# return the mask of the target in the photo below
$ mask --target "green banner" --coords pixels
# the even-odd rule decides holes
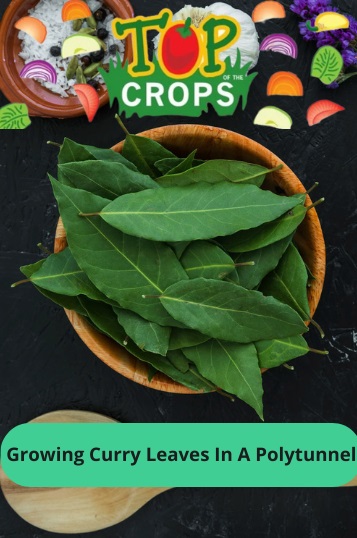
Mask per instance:
[[[23,486],[34,487],[212,487],[235,487],[239,486],[268,487],[329,487],[340,486],[352,480],[357,474],[356,435],[346,427],[336,424],[119,424],[28,424],[19,426],[10,431],[3,441],[1,449],[1,463],[5,472],[11,480]]]
[[[242,110],[246,107],[250,87],[257,73],[247,74],[251,64],[241,67],[241,56],[238,49],[236,63],[232,67],[229,56],[225,61],[226,67],[224,74],[216,77],[203,76],[199,70],[188,78],[183,80],[176,80],[164,73],[156,58],[152,59],[156,70],[149,76],[133,77],[128,71],[128,63],[122,66],[118,57],[116,67],[111,59],[108,73],[103,68],[100,71],[107,86],[111,105],[118,100],[120,114],[124,113],[128,119],[135,113],[140,117],[147,116],[160,116],[175,115],[197,117],[208,110],[208,103],[212,105],[217,114],[221,116],[232,116],[242,98]]]

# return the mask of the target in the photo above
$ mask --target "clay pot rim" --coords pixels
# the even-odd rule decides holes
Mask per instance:
[[[20,50],[20,43],[17,30],[13,28],[16,21],[27,14],[29,10],[40,0],[12,0],[5,12],[0,24],[0,90],[11,103],[24,103],[28,106],[30,116],[51,117],[60,119],[83,116],[86,112],[76,96],[64,98],[50,91],[34,80],[30,79],[22,79],[19,75],[25,61],[17,55]],[[103,0],[104,4],[119,17],[126,19],[135,16],[129,0]],[[133,53],[131,38],[126,38],[125,43],[125,50],[123,62],[132,61]],[[98,90],[100,107],[106,105],[109,101],[108,91],[102,88]]]

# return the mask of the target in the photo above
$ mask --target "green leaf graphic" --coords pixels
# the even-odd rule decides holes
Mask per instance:
[[[0,130],[15,130],[24,129],[28,127],[31,123],[27,106],[21,103],[13,103],[0,108]]]
[[[338,77],[342,69],[343,65],[343,59],[339,51],[333,47],[329,46],[325,46],[320,48],[315,55],[313,59],[311,70],[311,76],[315,77],[319,79],[325,84],[330,84],[335,81]]]

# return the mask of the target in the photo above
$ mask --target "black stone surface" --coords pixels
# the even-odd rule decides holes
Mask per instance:
[[[0,266],[1,306],[0,422],[1,438],[13,427],[45,412],[66,408],[90,410],[103,413],[125,422],[257,422],[256,416],[247,406],[238,402],[233,404],[216,395],[182,396],[163,393],[139,386],[115,373],[98,360],[77,337],[61,309],[53,305],[29,286],[13,290],[9,285],[20,277],[19,266],[33,262],[41,256],[36,246],[39,240],[51,249],[58,211],[45,174],[56,170],[56,149],[45,144],[47,140],[61,141],[65,135],[84,143],[109,147],[123,137],[113,118],[116,108],[105,107],[90,126],[85,117],[66,121],[35,118],[31,127],[23,131],[0,131],[0,201],[1,243]],[[294,373],[282,368],[264,374],[264,401],[266,422],[339,422],[357,431],[357,341],[356,280],[357,258],[356,239],[357,217],[356,183],[357,179],[357,79],[352,79],[335,92],[324,89],[318,80],[309,78],[309,67],[315,47],[302,42],[297,32],[297,20],[290,12],[286,20],[274,20],[258,25],[260,37],[276,32],[287,32],[299,42],[299,57],[297,61],[271,53],[261,54],[258,66],[259,75],[254,82],[246,111],[237,110],[233,117],[221,118],[212,112],[202,115],[200,123],[228,128],[246,135],[268,147],[283,159],[308,187],[315,181],[320,181],[319,196],[326,196],[326,203],[318,208],[327,244],[327,277],[323,295],[316,317],[326,331],[326,343],[322,344],[317,334],[311,332],[310,343],[313,347],[325,346],[331,351],[328,358],[309,355],[295,362]],[[122,538],[353,538],[357,532],[357,489],[173,489],[154,500],[128,520],[114,527],[85,537]],[[267,78],[277,70],[292,70],[301,76],[306,92],[303,98],[265,97]],[[20,519],[0,496],[0,538],[31,538],[56,536],[34,528]],[[288,110],[295,122],[291,132],[253,126],[253,120],[258,110],[269,103]],[[308,128],[305,118],[307,107],[316,99],[333,99],[347,109],[314,128]],[[134,118],[126,121],[129,131],[134,132],[169,123],[198,123],[193,119],[180,117]],[[178,1],[132,0],[136,14],[153,15],[165,6],[177,11],[184,3]],[[351,0],[339,2],[340,8],[357,16],[357,3]],[[258,2],[231,0],[234,7],[239,7],[249,13]],[[10,1],[4,0],[0,5],[1,16]],[[205,6],[205,0],[195,0],[194,5]],[[0,93],[0,107],[7,101]]]

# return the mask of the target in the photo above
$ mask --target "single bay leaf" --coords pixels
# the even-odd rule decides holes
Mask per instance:
[[[241,266],[237,268],[241,286],[247,289],[254,289],[260,284],[264,277],[276,268],[282,256],[286,250],[292,239],[292,234],[274,243],[256,250],[240,253],[234,259],[234,263],[244,263],[252,261],[254,262],[254,266]]]
[[[94,161],[85,161],[62,164],[58,165],[58,179],[62,184],[85,190],[102,197],[112,200],[123,194],[132,193],[151,188],[158,188],[157,183],[148,176],[132,170],[128,168],[122,163],[98,160]]]
[[[273,221],[265,223],[257,227],[247,230],[240,231],[228,237],[224,237],[219,239],[220,244],[228,251],[233,253],[240,252],[247,252],[259,249],[281,240],[294,233],[299,225],[304,220],[306,213],[306,208],[302,205],[298,205],[292,208],[285,214]]]
[[[89,207],[99,211],[107,204],[107,200],[82,190],[69,187],[61,184],[52,178],[51,182],[66,232],[68,243],[72,253],[78,264],[98,289],[110,299],[117,302],[123,307],[134,311],[146,319],[164,325],[177,324],[167,313],[158,300],[154,298],[143,298],[143,295],[159,295],[169,285],[179,280],[188,278],[183,268],[170,248],[162,243],[153,243],[140,238],[131,237],[109,226],[100,218],[79,217],[80,212],[88,212]]]
[[[35,288],[44,296],[49,299],[53,302],[62,307],[69,310],[73,310],[82,315],[87,316],[86,312],[83,308],[78,298],[70,296],[58,294],[39,287],[35,285]],[[21,272],[29,279],[38,271],[40,270],[46,259],[42,259],[37,262],[33,264],[27,265],[20,268]]]
[[[277,367],[289,361],[306,354],[309,352],[309,347],[303,336],[298,335],[296,336],[284,339],[278,339],[267,341],[261,341],[254,343],[258,354],[260,368],[272,368]]]
[[[65,138],[61,147],[58,157],[58,163],[62,164],[85,161],[92,160],[96,160],[120,163],[124,165],[128,168],[134,171],[137,171],[136,166],[121,154],[109,149],[98,148],[93,146],[80,144],[70,139]]]
[[[181,242],[168,242],[169,245],[175,253],[178,259],[180,259],[182,255],[190,243],[189,241],[183,241]]]
[[[219,247],[207,241],[194,241],[186,248],[180,260],[180,261],[190,279],[201,277],[211,279],[223,279],[235,269],[235,266],[232,258]]]
[[[343,58],[340,52],[332,46],[324,46],[319,48],[313,59],[311,67],[311,76],[320,79],[322,83],[328,85],[335,81],[340,74],[344,64]]]
[[[135,357],[148,364],[153,368],[165,374],[172,379],[193,390],[208,391],[213,390],[195,376],[193,376],[190,372],[184,373],[177,369],[167,358],[160,355],[141,350],[130,338],[124,346],[126,339],[126,333],[119,323],[116,315],[111,307],[103,303],[92,301],[84,297],[81,301],[86,311],[88,316],[94,325],[102,332],[122,346]]]
[[[176,174],[181,173],[189,169],[194,166],[197,166],[204,163],[206,161],[194,159],[195,154],[197,150],[195,150],[185,158],[168,158],[160,160],[155,163],[155,166],[163,175],[168,174]]]
[[[308,273],[304,262],[295,246],[291,243],[280,261],[276,269],[269,274],[263,281],[259,289],[265,296],[271,296],[293,308],[301,317],[305,321],[310,320],[310,311],[307,294]]]
[[[215,389],[215,386],[208,381],[205,380],[199,373],[196,367],[192,364],[190,364],[188,360],[182,351],[177,350],[168,352],[167,358],[170,363],[190,380],[190,384],[198,390],[206,392],[210,392]]]
[[[148,369],[147,378],[150,383],[158,372],[158,370],[149,364],[147,364],[147,371]]]
[[[133,312],[119,308],[113,308],[118,318],[118,321],[125,331],[128,337],[132,339],[137,346],[144,351],[147,351],[159,354],[165,356],[168,350],[171,328],[169,327],[164,327],[152,322],[146,320],[137,314]]]
[[[203,182],[213,184],[221,182],[228,182],[250,184],[260,187],[264,181],[265,177],[271,170],[261,166],[233,160],[218,159],[216,160],[210,160],[206,161],[200,165],[189,169],[185,171],[181,171],[174,170],[167,174],[157,179],[158,183],[163,187],[182,186]]]
[[[298,204],[299,200],[293,197],[286,197],[278,196],[268,191],[264,191],[253,185],[239,185],[232,183],[221,183],[210,185],[204,182],[184,187],[174,187],[162,189],[151,189],[132,194],[123,195],[107,205],[99,214],[110,225],[119,229],[128,234],[156,241],[188,241],[202,239],[209,239],[219,235],[223,236],[231,234],[240,230],[245,230],[275,219]]]
[[[33,284],[42,289],[61,295],[75,296],[84,295],[94,300],[103,301],[112,303],[106,296],[97,289],[89,279],[84,271],[79,267],[72,254],[68,247],[58,253],[52,254],[42,261],[40,268],[32,274],[30,279]]]
[[[258,361],[258,356],[254,344],[240,344],[215,340],[211,340],[196,347],[185,348],[183,351],[187,358],[195,364],[200,374],[216,385],[228,392],[235,395],[253,408],[257,413],[259,417],[263,420],[263,407],[262,398],[263,394],[262,379]]]
[[[248,343],[260,340],[286,337],[304,333],[308,330],[300,317],[291,307],[278,301],[272,297],[265,297],[261,292],[248,290],[229,282],[200,278],[182,281],[172,285],[161,295],[160,300],[172,317],[189,327],[214,338],[241,343]]]
[[[187,157],[183,158],[172,158],[164,159],[160,160],[155,163],[155,167],[163,174],[170,173],[179,173],[184,172],[189,169],[192,168],[195,156],[197,150],[192,151]]]
[[[308,274],[308,282],[315,281],[316,279],[316,278],[312,273],[308,265],[305,262],[305,266]]]
[[[165,148],[160,144],[152,139],[136,135],[128,135],[125,140],[122,155],[128,160],[135,164],[138,170],[144,174],[146,174],[153,178],[158,177],[160,174],[155,166],[155,162],[167,158],[175,158],[176,156],[170,151]]]
[[[207,341],[210,337],[192,329],[188,329],[172,328],[169,344],[169,350],[179,350],[186,347],[196,346],[197,345]]]

